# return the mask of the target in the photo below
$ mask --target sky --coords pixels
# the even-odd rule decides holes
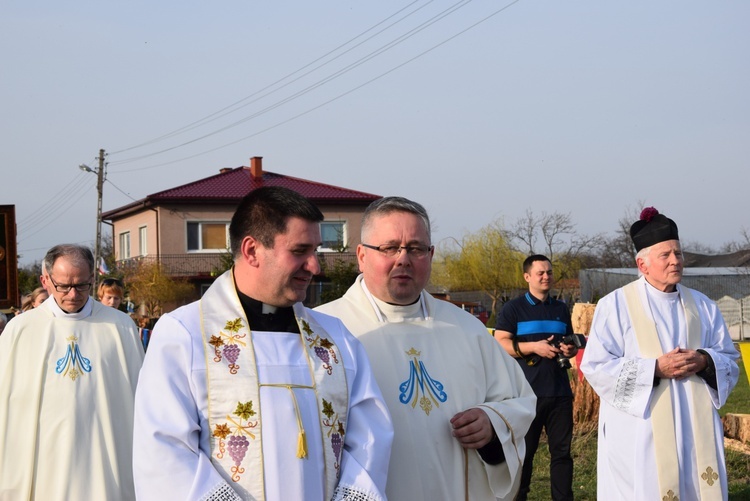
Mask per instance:
[[[750,133],[750,2],[681,0],[610,2],[598,0],[436,1],[186,1],[72,2],[10,0],[3,4],[0,20],[0,157],[3,187],[0,205],[15,205],[21,265],[40,260],[48,248],[60,242],[94,243],[96,232],[96,175],[79,170],[80,163],[96,168],[100,148],[107,152],[102,210],[109,211],[156,192],[217,174],[222,167],[249,166],[249,157],[262,156],[264,170],[375,194],[404,196],[424,204],[432,216],[434,242],[460,238],[498,220],[510,224],[528,212],[569,214],[579,233],[613,235],[621,218],[649,204],[678,222],[681,239],[718,249],[727,242],[742,240],[741,230],[750,228],[748,205]]]

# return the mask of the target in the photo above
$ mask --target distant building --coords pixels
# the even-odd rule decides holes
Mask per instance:
[[[750,339],[750,267],[684,267],[682,284],[705,294],[717,303],[734,340]],[[606,269],[587,269],[579,271],[579,277],[582,302],[597,302],[601,297],[638,278],[638,268],[608,268]],[[692,262],[710,263],[710,256],[702,256],[700,261],[695,258]]]
[[[142,199],[102,214],[102,219],[112,222],[115,255],[118,263],[124,265],[135,260],[151,260],[159,262],[169,274],[186,278],[195,284],[197,297],[210,285],[226,260],[229,243],[228,229],[231,217],[241,199],[252,190],[265,186],[282,186],[293,190],[307,197],[319,207],[325,218],[321,225],[323,244],[320,250],[321,265],[331,264],[334,259],[356,260],[353,250],[359,243],[361,217],[366,207],[381,196],[274,173],[263,170],[262,157],[251,157],[249,167],[223,168],[216,175],[149,195]],[[314,303],[318,295],[315,290],[325,278],[324,274],[311,285],[308,301]]]

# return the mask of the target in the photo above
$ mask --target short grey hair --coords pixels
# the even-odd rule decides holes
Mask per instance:
[[[49,274],[52,270],[55,262],[62,257],[67,257],[73,265],[79,268],[87,267],[92,275],[95,270],[95,266],[93,252],[87,247],[76,244],[60,244],[53,247],[48,251],[43,260],[42,269]]]
[[[387,215],[396,212],[402,212],[414,214],[421,219],[426,229],[428,237],[431,242],[431,227],[429,217],[426,210],[421,204],[402,197],[391,196],[381,198],[371,203],[366,209],[362,217],[361,236],[361,240],[365,241],[365,236],[372,226],[372,221],[375,217]]]
[[[646,264],[646,265],[650,265],[650,254],[652,247],[653,246],[643,247],[640,251],[637,252],[636,257],[636,263],[638,259],[642,259]]]

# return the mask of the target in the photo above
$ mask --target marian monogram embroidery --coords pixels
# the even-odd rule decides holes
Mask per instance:
[[[80,376],[91,371],[91,367],[90,360],[82,356],[78,342],[77,336],[71,336],[67,339],[69,342],[65,355],[56,361],[56,373],[68,376],[74,381]]]
[[[313,349],[316,356],[323,362],[323,367],[330,376],[332,373],[333,367],[330,363],[339,364],[334,348],[334,344],[329,340],[316,335],[313,337],[313,332],[308,322],[304,320],[301,320],[302,329],[304,333],[304,337],[307,342],[309,347]]]
[[[223,459],[227,452],[235,464],[231,468],[231,477],[233,481],[238,482],[245,470],[241,463],[245,458],[249,445],[248,437],[254,440],[256,435],[251,432],[258,424],[258,419],[251,419],[257,414],[253,409],[252,400],[244,403],[238,402],[237,407],[233,414],[226,416],[226,422],[214,425],[213,436],[218,438],[218,451],[216,455],[216,459]]]
[[[215,357],[213,358],[214,362],[221,362],[224,358],[228,363],[228,367],[231,374],[237,374],[238,370],[240,366],[236,364],[242,347],[246,347],[246,343],[242,340],[248,335],[244,333],[240,335],[239,331],[243,328],[241,317],[232,320],[228,320],[225,325],[224,330],[220,331],[218,335],[212,335],[208,343],[213,346]]]
[[[411,403],[412,409],[419,403],[421,409],[428,415],[429,415],[434,406],[439,408],[439,402],[446,402],[447,396],[443,384],[430,376],[423,362],[418,357],[422,354],[412,347],[406,354],[413,358],[409,361],[409,375],[408,379],[400,384],[399,388],[400,392],[399,399],[401,403],[406,404]]]

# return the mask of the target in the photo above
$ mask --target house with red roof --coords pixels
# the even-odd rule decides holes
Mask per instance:
[[[354,251],[359,242],[362,215],[366,207],[380,196],[262,170],[262,157],[251,157],[249,167],[223,168],[216,175],[149,195],[142,199],[102,214],[102,219],[112,223],[115,255],[118,263],[123,265],[136,260],[151,260],[159,262],[170,275],[184,277],[194,283],[201,294],[211,283],[227,258],[229,243],[229,222],[240,200],[250,191],[265,186],[283,186],[304,195],[319,207],[325,218],[321,225],[323,244],[319,250],[322,265],[331,264],[334,259],[355,260]]]

